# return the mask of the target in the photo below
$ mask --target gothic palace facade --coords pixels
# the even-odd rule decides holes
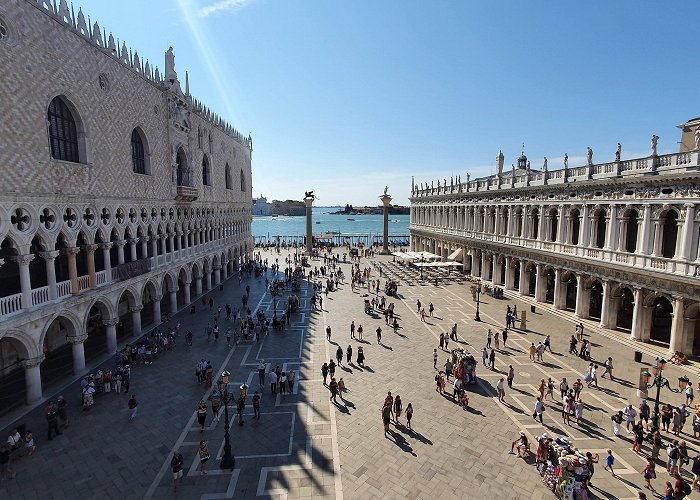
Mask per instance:
[[[75,14],[65,1],[17,0],[0,4],[0,107],[3,111],[0,128],[0,408],[9,409],[19,401],[36,402],[42,398],[42,385],[85,372],[85,362],[116,350],[118,343],[127,342],[161,321],[162,315],[177,311],[223,281],[252,255],[251,176],[252,139],[242,135],[190,95],[187,76],[183,91],[176,71],[172,48],[165,54],[165,75],[94,24],[87,23],[82,10]]]
[[[642,158],[621,161],[619,145],[615,161],[594,165],[590,148],[587,165],[559,170],[548,170],[545,163],[542,170],[532,170],[524,154],[510,172],[503,172],[503,154],[497,156],[498,174],[487,178],[430,185],[413,186],[411,201],[411,250],[433,252],[445,257],[454,253],[460,255],[466,272],[523,296],[532,296],[536,302],[549,303],[556,309],[569,311],[576,317],[599,321],[601,327],[628,332],[632,339],[669,346],[669,351],[700,355],[700,176],[698,150],[700,118],[683,124],[680,153],[656,155],[656,136],[652,140],[652,155]]]

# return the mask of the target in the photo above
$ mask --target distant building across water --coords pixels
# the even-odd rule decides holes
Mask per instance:
[[[259,198],[254,198],[252,201],[252,215],[268,216],[271,215],[271,208],[269,203],[268,205],[267,199],[261,195]]]

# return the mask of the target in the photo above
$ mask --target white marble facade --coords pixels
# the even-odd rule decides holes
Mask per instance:
[[[626,331],[635,340],[666,345],[671,352],[700,355],[700,177],[698,149],[667,155],[652,154],[648,157],[597,164],[590,161],[585,166],[533,170],[523,154],[518,160],[518,167],[503,173],[503,156],[498,154],[498,175],[464,182],[458,178],[413,186],[411,201],[411,250],[427,250],[446,257],[458,248],[462,250],[464,271],[494,284],[570,312],[577,317],[598,320],[601,327]]]
[[[65,1],[16,0],[0,4],[0,109],[4,110],[0,125],[0,381],[10,388],[22,369],[26,384],[15,388],[31,403],[42,398],[42,379],[83,373],[85,360],[116,349],[118,344],[140,334],[148,326],[158,324],[162,314],[174,312],[222,281],[252,255],[251,216],[252,197],[251,174],[252,139],[242,135],[189,93],[189,76],[176,73],[172,48],[165,53],[165,74],[102,31],[96,22],[90,27],[83,12],[71,13]]]

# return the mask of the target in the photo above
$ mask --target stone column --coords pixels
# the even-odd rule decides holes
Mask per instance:
[[[157,325],[161,323],[162,314],[160,300],[162,299],[162,295],[153,297],[153,301],[152,305],[153,309],[154,323]]]
[[[580,225],[581,230],[581,234],[579,238],[579,242],[582,247],[589,247],[590,245],[591,226],[590,222],[590,209],[589,205],[584,205],[583,208],[582,218],[582,222]]]
[[[520,295],[527,295],[529,287],[529,279],[526,284],[526,261],[520,261],[519,278],[519,289],[518,291]]]
[[[69,277],[71,284],[71,291],[72,295],[79,295],[80,293],[78,281],[77,270],[76,256],[80,250],[80,248],[74,247],[65,248],[66,256],[67,254],[68,266]]]
[[[625,252],[627,243],[627,231],[629,223],[628,217],[624,216],[619,221],[619,237],[616,245],[613,236],[612,249],[621,252]]]
[[[310,255],[312,252],[313,245],[312,238],[313,238],[312,231],[312,204],[314,200],[314,196],[310,196],[304,198],[306,209],[306,252]]]
[[[218,267],[214,267],[214,285],[217,286],[221,283],[221,268],[220,266]]]
[[[32,295],[31,278],[29,268],[30,262],[34,259],[34,255],[30,254],[23,255],[19,255],[13,258],[19,267],[19,272],[21,291],[22,309],[28,309],[32,307]]]
[[[681,352],[686,353],[692,353],[693,349],[693,345],[695,328],[696,318],[683,317],[683,338],[684,340]]]
[[[693,239],[692,239],[694,227],[695,209],[694,205],[691,203],[685,205],[685,220],[683,226],[680,252],[676,252],[681,260],[692,260],[690,255]]]
[[[661,220],[655,220],[654,223],[654,233],[653,248],[652,255],[656,257],[661,256],[662,250],[662,240],[661,235],[663,227]]]
[[[565,303],[563,299],[562,273],[560,268],[555,268],[555,284],[554,291],[553,304],[555,309],[564,309],[563,303]]]
[[[173,315],[177,312],[178,308],[177,301],[177,294],[178,288],[173,289],[175,290],[170,290],[169,293],[170,310],[172,315]]]
[[[142,255],[144,259],[149,257],[148,256],[148,252],[147,243],[148,242],[150,238],[147,236],[143,236],[139,238],[139,240],[141,245]]]
[[[37,357],[23,360],[21,364],[25,371],[26,397],[27,404],[32,404],[41,400],[42,396],[42,387],[40,366],[45,358],[43,354],[42,354]]]
[[[172,232],[167,235],[170,251],[170,253],[174,253],[175,249],[174,240],[174,235]],[[167,253],[167,246],[164,245],[164,254]]]
[[[67,338],[68,342],[72,344],[73,370],[73,375],[81,375],[85,370],[85,363],[84,342],[87,338],[87,334],[82,334]]]
[[[223,279],[224,281],[228,279],[228,261],[226,260],[222,263]]]
[[[141,310],[143,309],[143,305],[138,305],[133,307],[128,310],[132,313],[132,318],[133,336],[141,336]]]
[[[158,256],[158,239],[159,239],[158,235],[154,234],[153,236],[147,237],[149,240],[151,244],[151,252],[154,258]]]
[[[57,296],[56,280],[55,263],[55,258],[59,255],[59,251],[50,251],[46,252],[41,252],[39,255],[45,260],[47,279],[48,288],[49,300],[56,300]]]
[[[106,283],[110,283],[112,280],[111,266],[112,268],[110,250],[113,244],[110,242],[106,243],[100,243],[99,246],[103,252],[103,259],[105,270],[105,277]]]
[[[651,237],[650,230],[651,232],[651,208],[650,204],[644,204],[640,209],[640,213],[642,217],[641,224],[641,228],[638,235],[636,251],[643,255],[648,255]]]
[[[484,279],[488,276],[487,257],[486,253],[482,251],[481,253],[480,272],[479,276],[483,279]]]
[[[641,288],[635,287],[633,289],[633,298],[634,302],[632,323],[631,330],[631,338],[634,340],[641,341],[643,337],[642,326],[643,315],[642,292]]]
[[[546,218],[544,211],[544,205],[539,210],[539,224],[538,231],[537,240],[543,241],[547,241],[548,235],[545,234]]]
[[[585,318],[585,295],[584,286],[585,278],[581,273],[576,276],[577,282],[577,292],[575,308],[575,314],[576,318],[580,319]]]
[[[669,354],[673,354],[677,351],[682,351],[684,343],[683,332],[684,334],[683,320],[685,309],[684,299],[681,297],[673,297],[673,315],[671,329],[671,334],[669,350]]]
[[[212,286],[212,272],[210,271],[205,273],[206,291],[211,290]]]
[[[124,240],[116,240],[113,244],[117,245],[117,265],[120,265],[124,264],[125,260],[124,253],[124,246],[127,242]]]
[[[530,210],[529,206],[523,206],[523,209],[521,217],[522,223],[521,238],[530,238],[530,217],[529,210]]]
[[[184,284],[184,298],[185,304],[190,304],[191,302],[191,294],[190,289],[191,281],[185,281]]]
[[[505,260],[505,278],[504,283],[505,281],[504,287],[507,291],[513,289],[513,285],[514,277],[513,275],[514,271],[511,267],[512,261],[512,257],[506,255]]]
[[[202,295],[202,278],[200,277],[195,277],[195,283],[196,295],[198,296]]]
[[[616,240],[619,236],[618,228],[617,209],[615,205],[610,205],[610,214],[607,220],[606,249],[611,250],[615,250],[616,246]]]
[[[382,254],[389,254],[389,248],[388,244],[389,236],[388,237],[389,232],[388,230],[389,224],[388,220],[390,203],[392,199],[390,195],[387,194],[385,189],[385,193],[380,198],[383,204],[383,243]]]
[[[492,259],[493,272],[492,275],[492,282],[496,285],[501,285],[503,282],[503,277],[501,272],[502,270],[501,266],[498,262],[498,256],[493,254]]]
[[[567,226],[566,221],[569,217],[564,215],[565,206],[560,204],[559,209],[558,226],[556,242],[561,243],[566,242],[568,235],[566,229]]]
[[[94,256],[95,250],[99,247],[94,244],[89,244],[84,247],[87,254],[88,280],[88,284],[89,288],[94,289],[96,286],[96,273]]]
[[[607,280],[602,280],[603,291],[602,298],[601,316],[600,325],[601,328],[609,328],[609,312],[611,308],[611,291],[610,282]]]
[[[543,278],[542,273],[544,266],[543,264],[536,264],[536,280],[535,301],[540,302],[545,302],[546,287],[546,283]]]
[[[128,240],[130,248],[130,261],[132,262],[137,260],[137,253],[136,244],[138,240],[138,239],[133,238],[129,240]]]
[[[117,336],[116,325],[120,322],[119,318],[112,319],[107,319],[102,322],[106,328],[107,348],[109,354],[114,354],[117,349]]]

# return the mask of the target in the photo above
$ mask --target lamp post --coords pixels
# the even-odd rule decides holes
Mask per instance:
[[[476,312],[474,319],[474,321],[476,321],[480,322],[481,320],[479,312],[480,311],[479,306],[480,308],[480,294],[482,293],[481,288],[481,284],[479,284],[476,290],[477,303]]]
[[[687,377],[683,376],[678,379],[679,388],[675,389],[670,386],[668,379],[664,378],[662,373],[667,361],[662,358],[656,358],[657,364],[652,370],[653,374],[646,370],[642,372],[642,379],[648,390],[655,386],[657,388],[656,393],[654,410],[658,416],[660,400],[660,389],[664,386],[674,393],[680,393],[690,381]]]
[[[229,424],[230,426],[229,417],[228,406],[230,402],[234,401],[233,395],[228,393],[228,387],[230,375],[230,372],[225,371],[221,374],[221,378],[219,382],[219,389],[223,394],[223,401],[225,408],[225,435],[224,454],[222,457],[219,468],[232,470],[235,465],[235,459],[231,451]]]

